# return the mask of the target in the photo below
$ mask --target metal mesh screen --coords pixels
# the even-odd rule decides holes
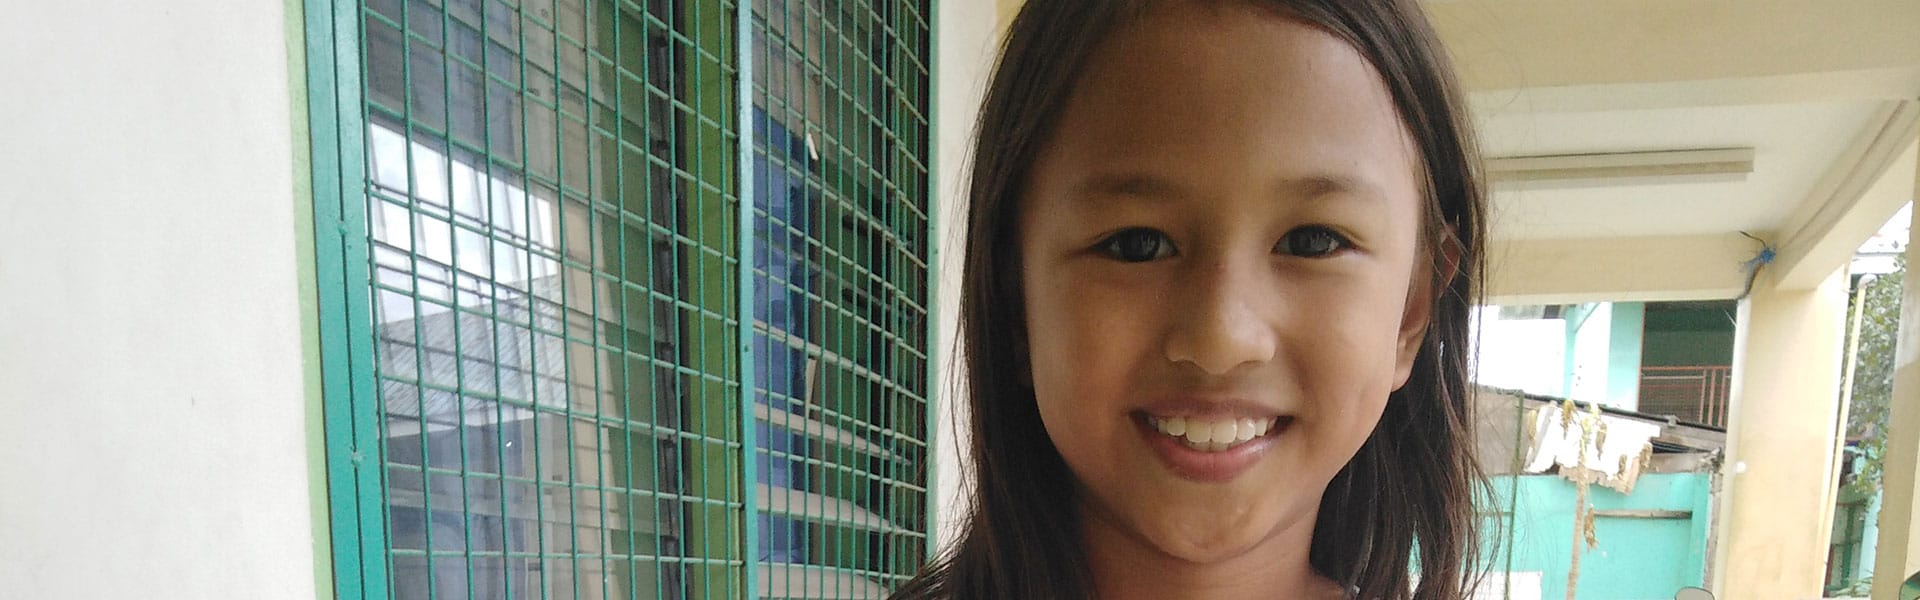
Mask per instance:
[[[932,458],[927,444],[928,202],[928,7],[925,3],[755,0],[752,5],[753,251],[753,342],[755,410],[760,420],[757,454],[761,591],[776,597],[884,597],[883,589],[913,574],[926,554],[926,480],[919,469]]]
[[[353,598],[598,598],[881,597],[926,557],[928,430],[928,141],[930,29],[926,2],[766,2],[742,16],[731,2],[573,0],[323,0],[308,3],[307,19],[330,489],[337,594]]]

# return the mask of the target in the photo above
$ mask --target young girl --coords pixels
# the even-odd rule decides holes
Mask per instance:
[[[1271,598],[1458,599],[1468,593],[1477,535],[1466,359],[1468,321],[1480,268],[1483,196],[1463,107],[1434,34],[1414,0],[1026,0],[986,98],[975,155],[961,318],[971,397],[971,515],[953,551],[897,593],[898,598],[1004,599]]]

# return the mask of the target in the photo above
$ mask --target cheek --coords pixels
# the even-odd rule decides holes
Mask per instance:
[[[1293,315],[1287,352],[1305,396],[1311,401],[1311,409],[1338,424],[1341,431],[1363,436],[1370,432],[1395,384],[1397,340],[1404,310],[1405,284],[1381,280],[1356,291],[1317,299],[1313,312]]]
[[[1139,305],[1137,297],[1130,300],[1101,292],[1097,286],[1076,285],[1069,274],[1050,277],[1042,275],[1028,280],[1026,299],[1030,377],[1043,422],[1058,449],[1069,457],[1109,443],[1126,432],[1120,429],[1128,421],[1114,417],[1123,411],[1127,392],[1142,369],[1141,360],[1150,356],[1145,321],[1158,309]]]

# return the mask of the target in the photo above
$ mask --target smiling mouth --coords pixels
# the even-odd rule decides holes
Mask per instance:
[[[1158,417],[1148,415],[1145,419],[1151,428],[1163,435],[1174,438],[1188,448],[1204,452],[1225,452],[1266,436],[1291,421],[1291,417],[1241,418],[1206,419],[1195,417]]]

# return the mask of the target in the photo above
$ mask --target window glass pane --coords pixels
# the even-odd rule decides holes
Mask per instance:
[[[688,259],[732,252],[727,240],[700,235],[702,219],[724,217],[725,206],[689,194],[700,180],[669,180],[698,154],[678,124],[711,117],[697,107],[675,55],[691,54],[686,38],[692,8],[574,0],[527,4],[491,0],[383,0],[366,2],[369,207],[394,598],[713,598],[739,586],[722,582],[694,585],[690,559],[727,558],[687,539],[739,536],[740,527],[706,519],[698,536],[689,536],[691,514],[739,500],[725,495],[725,460],[708,464],[735,440],[711,435],[727,415],[726,393],[695,394],[703,380],[735,377],[718,335],[733,307],[707,302],[725,283]],[[719,475],[689,472],[717,463]]]

